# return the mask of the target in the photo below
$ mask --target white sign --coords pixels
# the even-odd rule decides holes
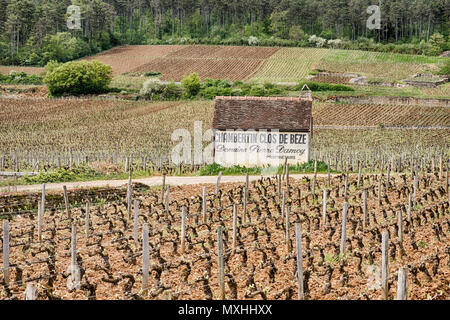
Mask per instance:
[[[289,164],[294,164],[308,162],[310,159],[310,133],[306,132],[280,132],[276,130],[251,130],[247,131],[239,130],[228,130],[224,131],[216,130],[214,134],[214,149],[215,151],[214,162],[228,168],[235,165],[250,167],[256,166],[260,167],[268,165],[273,166],[278,166],[284,164],[286,157]]]

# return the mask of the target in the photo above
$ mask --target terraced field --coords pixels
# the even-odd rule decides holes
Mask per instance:
[[[296,82],[305,77],[309,74],[309,72],[317,67],[322,57],[327,53],[328,49],[304,48],[280,48],[280,50],[270,57],[260,71],[259,71],[253,76],[252,80],[262,82],[266,81],[273,82]]]
[[[396,81],[405,79],[416,73],[438,70],[437,64],[442,58],[400,54],[369,52],[353,50],[327,50],[325,54],[321,57],[320,61],[315,68],[326,70],[332,72],[347,72],[356,73],[367,76],[369,78],[381,78],[387,81]]]
[[[199,75],[201,79],[209,78],[218,79],[227,79],[232,81],[241,80],[247,80],[265,64],[266,59],[278,50],[278,48],[268,47],[262,47],[258,48],[254,47],[235,47],[213,46],[188,46],[178,50],[174,51],[161,58],[153,60],[132,70],[134,72],[148,72],[153,71],[162,72],[162,80],[170,80],[181,81],[184,75],[195,72]]]
[[[128,46],[116,48],[103,52],[97,55],[86,58],[86,60],[98,60],[111,66],[113,70],[113,75],[119,75],[123,73],[129,72],[134,69],[145,64],[154,59],[159,57],[163,57],[173,51],[178,50],[184,46],[180,46],[174,45],[148,46],[133,45],[135,46]]]

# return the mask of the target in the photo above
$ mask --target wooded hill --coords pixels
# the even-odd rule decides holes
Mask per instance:
[[[67,61],[104,50],[120,44],[199,43],[244,45],[308,46],[327,45],[323,43],[309,41],[310,36],[315,35],[328,40],[339,39],[344,42],[329,42],[328,45],[347,49],[359,49],[435,55],[449,48],[450,12],[450,0],[387,0],[383,1],[361,0],[144,0],[0,0],[0,64],[42,65],[51,60]],[[67,7],[72,4],[81,6],[81,30],[68,30],[67,25]],[[367,19],[372,15],[366,9],[371,5],[381,5],[381,30],[369,30],[366,26]]]

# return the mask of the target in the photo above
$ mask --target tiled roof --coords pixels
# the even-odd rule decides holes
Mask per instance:
[[[269,130],[273,129],[277,129],[281,131],[309,131],[312,117],[312,99],[306,99],[295,97],[251,97],[217,96],[215,102],[215,108],[213,122],[213,128],[218,130],[237,129],[248,130],[252,129],[257,130],[265,129]]]

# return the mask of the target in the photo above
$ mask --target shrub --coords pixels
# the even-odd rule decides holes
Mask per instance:
[[[148,80],[144,82],[143,86],[140,92],[140,96],[145,99],[150,100],[177,100],[181,98],[183,92],[182,88],[173,81],[168,84],[163,83],[159,79],[153,78]]]
[[[442,67],[438,73],[438,74],[443,75],[449,75],[450,77],[450,58],[447,58],[444,65]]]
[[[158,76],[163,75],[159,72],[147,72],[143,74],[145,75],[143,76],[148,77]]]
[[[295,25],[291,27],[289,31],[289,38],[292,40],[300,41],[304,39],[305,37],[305,33],[301,27],[302,26],[296,25]]]
[[[154,78],[153,79],[149,79],[144,82],[142,88],[140,92],[141,97],[152,100],[155,95],[160,94],[163,92],[164,86],[162,82],[158,79]]]
[[[168,84],[164,85],[164,87],[161,95],[161,99],[166,100],[177,100],[181,98],[183,91],[181,87],[174,82],[173,81]]]
[[[190,97],[194,97],[199,93],[201,86],[200,78],[198,76],[196,72],[192,73],[188,76],[184,76],[182,80],[182,85],[186,90],[188,96]]]
[[[250,36],[248,40],[248,44],[251,46],[253,45],[257,45],[259,44],[259,40],[258,38],[254,36]]]
[[[44,81],[48,86],[51,95],[56,96],[64,94],[80,95],[81,94],[94,94],[106,92],[112,78],[112,68],[98,61],[75,61],[63,64],[55,68],[45,76]]]
[[[315,82],[307,81],[301,81],[297,87],[297,90],[301,90],[304,85],[306,84],[312,92],[313,91],[355,91],[353,88],[345,85],[337,84],[332,84]]]
[[[318,37],[316,35],[312,35],[309,39],[309,42],[315,45],[316,47],[320,48],[324,46],[327,42],[328,41],[324,38]]]
[[[251,96],[263,96],[267,95],[267,92],[264,86],[262,85],[255,85],[251,87],[250,92],[249,92]]]
[[[24,84],[35,85],[39,85],[43,83],[41,78],[35,75],[28,75],[24,72],[20,72],[12,71],[7,75],[2,75],[0,72],[0,81],[1,83],[14,84]]]

